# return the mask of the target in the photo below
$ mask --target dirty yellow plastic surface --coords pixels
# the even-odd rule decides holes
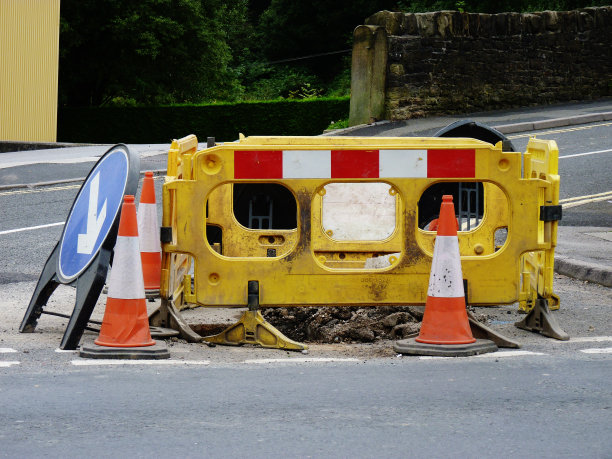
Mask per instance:
[[[358,305],[423,305],[426,300],[435,233],[418,228],[418,201],[427,188],[438,182],[483,182],[485,209],[481,223],[469,231],[459,231],[459,239],[463,276],[468,282],[468,302],[476,306],[518,303],[526,311],[538,294],[558,307],[558,298],[552,291],[552,274],[558,222],[540,222],[540,206],[558,204],[559,178],[557,170],[558,152],[556,142],[531,139],[524,155],[518,152],[503,152],[501,142],[495,145],[472,139],[440,138],[256,137],[250,137],[198,151],[195,135],[173,142],[168,157],[168,173],[163,188],[163,225],[172,229],[172,241],[163,243],[162,297],[173,299],[179,309],[192,306],[239,307],[247,304],[246,287],[248,281],[258,280],[261,306]],[[376,177],[243,179],[235,176],[236,152],[331,151],[372,151],[415,150],[474,151],[474,173],[469,177]],[[324,186],[335,183],[382,182],[388,184],[390,193],[395,199],[396,225],[392,234],[383,240],[339,240],[322,226]],[[257,230],[243,227],[233,215],[232,183],[275,183],[285,186],[297,201],[297,228],[286,230]],[[211,247],[206,238],[206,224],[221,227],[223,240],[221,246]],[[388,266],[366,269],[366,259],[387,256]],[[504,245],[496,246],[495,235],[498,230],[508,228]]]

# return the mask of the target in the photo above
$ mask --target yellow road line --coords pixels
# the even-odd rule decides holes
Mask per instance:
[[[32,188],[23,189],[1,192],[0,191],[0,196],[6,196],[24,194],[36,193],[52,191],[62,191],[76,189],[81,188],[81,183],[76,185],[71,185],[55,187],[47,188],[48,187]]]
[[[562,204],[564,209],[575,207],[595,202],[603,201],[608,199],[612,199],[612,191],[607,192],[595,194],[569,198],[559,200],[559,203]]]
[[[0,196],[6,196],[22,194],[38,193],[43,192],[62,191],[81,188],[82,184],[78,183],[80,184],[50,187],[47,185],[42,184],[23,189],[19,189],[15,190],[0,192]],[[154,174],[153,180],[164,180],[166,175],[161,175],[155,176]],[[79,180],[85,180],[84,179],[76,179]],[[144,173],[142,171],[141,175]]]
[[[607,196],[611,194],[612,194],[612,190],[606,192],[589,195],[582,196],[563,199],[559,201],[561,203],[575,201],[580,200],[597,197],[606,195]]]
[[[535,134],[534,133],[514,135],[507,138],[514,139],[530,137],[537,135],[538,136],[543,136],[551,134],[563,133],[584,130],[590,129],[598,127],[603,127],[612,125],[612,121],[607,123],[604,123],[595,125],[581,126],[570,128],[559,129],[547,131]],[[532,132],[537,132],[536,130]]]

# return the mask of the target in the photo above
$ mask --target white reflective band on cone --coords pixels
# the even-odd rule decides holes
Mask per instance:
[[[438,297],[453,298],[464,297],[463,283],[458,241],[457,236],[436,236],[429,286],[427,295],[431,297]]]
[[[140,240],[140,252],[161,252],[161,248],[156,204],[140,203],[138,207],[137,216],[139,238]]]
[[[144,298],[144,285],[141,260],[139,246],[139,238],[135,237],[118,236],[115,246],[113,263],[108,282],[108,297],[118,299],[139,299]]]

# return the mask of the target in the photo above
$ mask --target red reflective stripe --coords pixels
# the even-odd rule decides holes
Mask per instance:
[[[331,150],[331,174],[332,178],[379,178],[379,150],[347,150],[335,151]]]
[[[282,168],[282,151],[234,151],[234,178],[239,179],[275,179],[282,178],[283,169]]]
[[[471,178],[475,177],[475,150],[471,149],[447,149],[433,150],[428,150],[427,167],[427,174],[428,178],[460,178],[462,177]]]

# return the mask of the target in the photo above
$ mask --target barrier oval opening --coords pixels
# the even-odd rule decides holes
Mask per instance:
[[[394,185],[384,182],[332,182],[326,184],[317,194],[318,204],[312,207],[318,210],[318,215],[313,214],[313,238],[312,242],[313,254],[318,264],[328,269],[351,270],[378,270],[392,268],[400,259],[403,246],[401,239],[403,232],[399,224],[398,213],[401,207],[401,197]]]
[[[397,195],[388,183],[380,182],[358,182],[354,183],[329,183],[325,186],[322,201],[322,221],[323,231],[334,240],[343,241],[380,241],[386,239],[392,235],[397,226],[396,219]]]
[[[460,252],[462,256],[481,256],[490,255],[504,248],[508,239],[509,203],[505,193],[497,184],[490,182],[440,182],[429,186],[420,196],[417,206],[418,218],[417,241],[422,250],[430,256],[433,252],[433,248],[437,227],[437,222],[442,196],[446,194],[452,195],[457,222]]]
[[[225,183],[213,189],[209,194],[206,204],[206,239],[212,250],[220,255],[230,257],[252,257],[277,258],[286,254],[295,246],[297,239],[297,203],[294,195],[286,186],[276,183]]]

